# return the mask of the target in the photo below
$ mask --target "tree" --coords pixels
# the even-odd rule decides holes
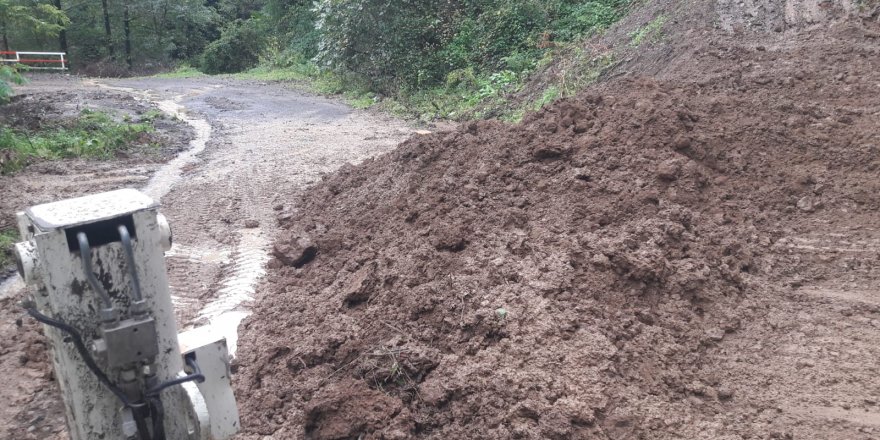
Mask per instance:
[[[3,50],[10,51],[9,35],[16,28],[25,29],[40,35],[49,36],[57,36],[69,23],[67,16],[59,9],[53,5],[23,1],[7,0],[0,0],[0,32],[2,36]]]
[[[104,27],[106,39],[106,43],[109,54],[111,58],[115,58],[112,36],[111,29],[111,24],[109,11],[108,4],[108,0],[101,0],[103,16]]]
[[[2,32],[2,41],[4,50],[10,50],[9,34],[15,29],[26,30],[38,35],[55,37],[70,23],[68,17],[54,5],[28,2],[16,2],[12,0],[0,0],[0,32]],[[24,79],[15,66],[3,65],[0,69],[0,101],[7,101],[12,92],[11,85],[24,83]]]

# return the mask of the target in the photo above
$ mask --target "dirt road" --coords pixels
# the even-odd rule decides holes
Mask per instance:
[[[245,313],[241,304],[250,298],[267,262],[278,211],[295,209],[283,205],[281,193],[304,188],[320,179],[322,175],[349,163],[357,163],[390,149],[414,131],[403,123],[385,116],[357,111],[337,102],[296,93],[282,86],[214,80],[166,80],[149,79],[105,82],[104,86],[149,93],[150,99],[159,102],[171,100],[186,109],[188,121],[196,131],[193,150],[205,149],[203,154],[186,156],[169,165],[170,171],[160,170],[143,190],[160,201],[175,231],[175,246],[168,255],[170,278],[181,321],[184,325],[209,322],[223,328],[234,350],[237,324]]]
[[[143,164],[91,174],[86,169],[77,187],[94,191],[134,186],[161,200],[163,213],[168,217],[174,231],[175,245],[166,257],[181,328],[212,323],[235,345],[237,324],[247,313],[247,303],[263,273],[276,226],[275,216],[296,207],[282,204],[279,192],[296,192],[320,180],[322,175],[349,163],[357,163],[388,150],[415,131],[402,121],[365,111],[354,110],[340,102],[304,94],[279,85],[216,79],[146,79],[103,81],[53,80],[42,83],[37,79],[24,92],[76,88],[97,89],[154,103],[166,112],[177,115],[193,128],[194,136],[185,152],[166,164]],[[14,422],[0,427],[0,438],[57,438],[62,420],[51,414],[59,409],[50,373],[20,365],[21,351],[13,348],[0,351],[0,370],[21,378],[17,384],[0,389],[0,399],[18,404],[3,411],[1,419]],[[0,286],[0,297],[16,297],[22,288],[14,279]],[[17,314],[5,319],[0,333],[22,333]],[[39,187],[50,198],[70,177],[59,176],[57,184]],[[86,164],[81,167],[114,168],[114,164]],[[23,343],[26,350],[35,344]]]

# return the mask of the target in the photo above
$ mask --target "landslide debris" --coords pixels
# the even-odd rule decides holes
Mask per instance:
[[[871,44],[852,44],[877,26],[869,19],[797,34],[798,44],[758,47],[745,40],[711,40],[693,53],[692,77],[663,80],[634,76],[617,79],[530,115],[518,126],[488,120],[464,124],[456,130],[411,138],[392,153],[336,172],[293,203],[295,209],[278,217],[284,232],[276,247],[267,287],[242,327],[236,386],[246,433],[277,438],[679,438],[699,420],[712,420],[720,429],[764,437],[777,435],[722,413],[738,396],[724,382],[705,376],[704,351],[736,331],[754,314],[754,296],[766,294],[766,284],[797,267],[797,262],[767,258],[766,252],[782,231],[808,217],[834,211],[861,215],[875,213],[880,205],[877,144],[878,48]]]

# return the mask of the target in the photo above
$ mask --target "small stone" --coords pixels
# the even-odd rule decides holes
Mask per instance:
[[[715,391],[717,391],[717,395],[719,400],[724,401],[731,400],[734,396],[734,391],[726,387],[720,387]]]
[[[245,228],[251,229],[259,227],[260,223],[258,220],[252,219],[249,219],[244,222]]]
[[[818,209],[822,207],[822,204],[813,197],[809,196],[805,196],[798,200],[796,205],[799,210],[806,212],[813,212]]]
[[[496,309],[495,313],[498,318],[503,320],[504,319],[508,316],[508,312],[506,309],[502,308],[497,308],[499,309]]]
[[[814,362],[810,360],[803,360],[799,361],[795,364],[796,368],[800,369],[805,368],[811,368],[815,366]]]
[[[723,339],[725,334],[723,330],[719,328],[714,328],[707,330],[705,334],[707,339],[714,342],[719,342]]]
[[[295,239],[284,242],[277,243],[273,248],[272,253],[274,257],[284,265],[299,268],[312,261],[316,256],[318,252],[318,247],[307,237],[296,237]]]
[[[591,259],[592,263],[593,263],[600,266],[609,266],[611,262],[609,258],[605,255],[601,253],[596,253]]]
[[[680,163],[676,160],[673,159],[662,162],[657,169],[657,174],[658,178],[668,181],[672,181],[677,180],[681,172],[681,167]]]

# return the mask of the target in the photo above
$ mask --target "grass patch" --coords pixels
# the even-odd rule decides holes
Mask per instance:
[[[310,72],[307,66],[296,65],[291,67],[277,68],[266,66],[260,66],[240,73],[230,74],[229,77],[246,80],[269,81],[302,81],[310,79]]]
[[[362,109],[370,107],[376,103],[375,94],[355,85],[347,84],[345,80],[338,75],[328,72],[322,72],[310,63],[296,63],[283,67],[275,67],[268,65],[262,65],[241,73],[220,75],[225,77],[243,80],[248,80],[272,82],[291,82],[298,83],[315,93],[333,95],[339,95],[345,102],[353,107]]]
[[[659,15],[650,22],[630,34],[630,47],[638,47],[646,42],[656,43],[662,40],[662,28],[668,18],[664,15]]]
[[[6,127],[0,128],[0,173],[7,174],[21,169],[34,160],[54,160],[78,157],[107,159],[114,156],[116,152],[138,142],[143,135],[154,130],[153,122],[162,116],[160,112],[148,112],[140,117],[138,122],[132,122],[128,117],[119,122],[109,113],[87,109],[82,111],[78,118],[59,127],[33,132],[23,132]]]
[[[612,51],[605,51],[593,50],[577,45],[571,45],[560,50],[558,63],[554,70],[558,73],[538,97],[526,102],[517,108],[509,109],[501,115],[500,119],[506,122],[516,123],[520,122],[526,113],[538,111],[545,106],[561,98],[573,96],[598,80],[600,76],[619,62]]]
[[[180,79],[189,78],[195,78],[208,76],[195,68],[187,65],[182,65],[172,71],[168,72],[160,73],[152,76],[158,78]]]
[[[0,269],[13,265],[12,248],[15,243],[19,241],[18,231],[14,229],[2,229],[0,232]]]

